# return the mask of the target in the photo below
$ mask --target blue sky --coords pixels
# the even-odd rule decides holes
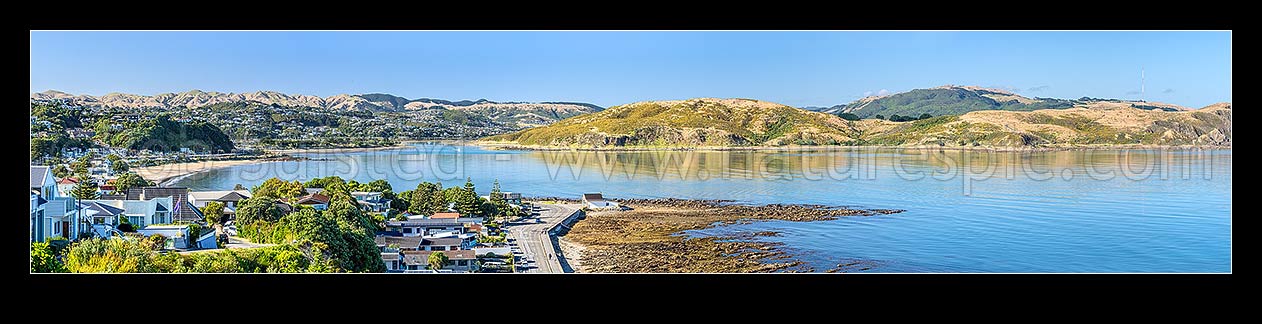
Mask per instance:
[[[1069,98],[1092,97],[1139,99],[1141,66],[1146,75],[1146,99],[1199,108],[1217,102],[1231,101],[1231,32],[567,32],[32,32],[30,92],[57,90],[78,94],[134,93],[147,95],[192,90],[239,92],[267,90],[323,96],[377,92],[412,98],[485,99],[500,101],[576,101],[608,106],[638,101],[714,97],[753,98],[797,106],[828,106],[850,102],[864,95],[954,84],[1008,88],[1026,96]]]

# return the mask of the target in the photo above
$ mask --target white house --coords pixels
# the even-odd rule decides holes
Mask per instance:
[[[590,209],[617,209],[621,207],[617,203],[610,201],[604,199],[602,193],[585,193],[582,198],[582,202]]]
[[[382,192],[371,192],[357,191],[355,192],[351,192],[351,196],[356,200],[362,210],[373,212],[383,212],[389,209],[390,205],[390,199],[385,199]]]
[[[70,239],[77,239],[80,233],[87,230],[87,226],[79,221],[78,205],[73,197],[63,197],[58,192],[56,180],[48,166],[30,166],[30,190],[31,195],[30,222],[31,242],[41,242],[51,237],[62,237]]]
[[[173,224],[172,208],[174,201],[173,197],[159,197],[146,200],[86,200],[80,202],[84,219],[88,220],[93,224],[104,224],[116,227],[119,223],[119,217],[123,218],[136,229],[142,229],[154,224]]]
[[[419,220],[397,221],[388,221],[386,227],[392,230],[396,230],[404,236],[422,236],[432,233],[454,231],[460,233],[464,233],[464,224],[457,219],[417,219]]]
[[[386,271],[389,273],[403,272],[405,268],[403,261],[403,253],[396,249],[387,249],[380,253],[382,260],[386,267]]]
[[[67,197],[71,196],[71,193],[74,187],[78,184],[79,180],[73,177],[67,177],[56,181],[57,190],[60,196]]]
[[[229,191],[188,191],[189,202],[198,208],[204,208],[210,201],[223,203],[225,207],[230,207],[235,209],[237,202],[243,199],[247,199],[251,197],[251,193],[247,190],[233,190]]]

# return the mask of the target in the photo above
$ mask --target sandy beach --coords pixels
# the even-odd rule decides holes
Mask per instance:
[[[411,143],[404,143],[393,146],[376,147],[356,148],[325,148],[303,149],[270,149],[266,151],[275,154],[292,154],[315,153],[336,153],[361,152],[400,149],[412,147]]]
[[[168,181],[183,176],[215,169],[233,166],[276,161],[278,160],[273,158],[266,159],[232,160],[217,160],[193,162],[169,164],[137,168],[131,170],[146,179],[154,182],[161,186],[169,185]]]
[[[137,174],[148,180],[153,181],[159,186],[166,186],[179,178],[197,173],[215,169],[240,165],[289,160],[293,159],[289,154],[314,153],[338,153],[361,152],[398,149],[413,147],[410,142],[394,146],[361,148],[335,148],[267,150],[269,156],[278,156],[258,159],[238,160],[217,160],[167,164],[132,169]]]

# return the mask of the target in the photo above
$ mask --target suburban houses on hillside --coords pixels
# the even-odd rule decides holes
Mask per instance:
[[[187,252],[210,249],[233,248],[253,248],[259,245],[234,246],[240,239],[233,221],[242,203],[250,199],[256,199],[250,190],[190,190],[184,187],[145,186],[120,190],[113,188],[97,188],[96,199],[76,199],[70,195],[82,180],[72,177],[56,178],[48,166],[31,166],[30,177],[31,243],[58,240],[74,241],[94,237],[112,239],[139,239],[155,235],[166,237],[164,251]],[[388,273],[514,272],[515,266],[526,266],[525,261],[517,265],[512,249],[497,224],[488,224],[484,218],[476,215],[462,215],[453,208],[428,215],[411,213],[392,209],[391,201],[383,191],[354,191],[349,193],[361,212],[381,218],[374,239]],[[283,199],[269,198],[276,211],[286,214],[305,208],[328,210],[333,195],[322,188],[304,188],[302,196]],[[209,224],[203,211],[213,202],[221,205],[219,224]],[[504,194],[505,200],[513,206],[522,206],[520,194]],[[433,261],[447,259],[443,266],[434,269]]]

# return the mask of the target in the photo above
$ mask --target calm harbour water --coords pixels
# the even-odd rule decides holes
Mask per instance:
[[[609,198],[656,198],[727,199],[749,204],[799,203],[907,210],[897,214],[816,222],[772,221],[712,228],[688,233],[692,235],[722,234],[737,231],[778,231],[781,236],[758,238],[778,243],[818,272],[852,260],[870,261],[870,272],[1230,272],[1231,268],[1231,150],[1113,150],[1026,152],[953,151],[850,148],[821,151],[749,152],[580,152],[490,151],[476,147],[420,144],[408,149],[348,153],[309,153],[310,160],[235,166],[191,175],[174,184],[198,190],[227,190],[238,184],[252,187],[273,176],[288,180],[337,175],[362,182],[386,178],[397,192],[413,188],[421,181],[441,181],[445,187],[461,185],[470,176],[483,195],[497,178],[503,189],[531,196],[577,197],[584,192],[602,192]]]

